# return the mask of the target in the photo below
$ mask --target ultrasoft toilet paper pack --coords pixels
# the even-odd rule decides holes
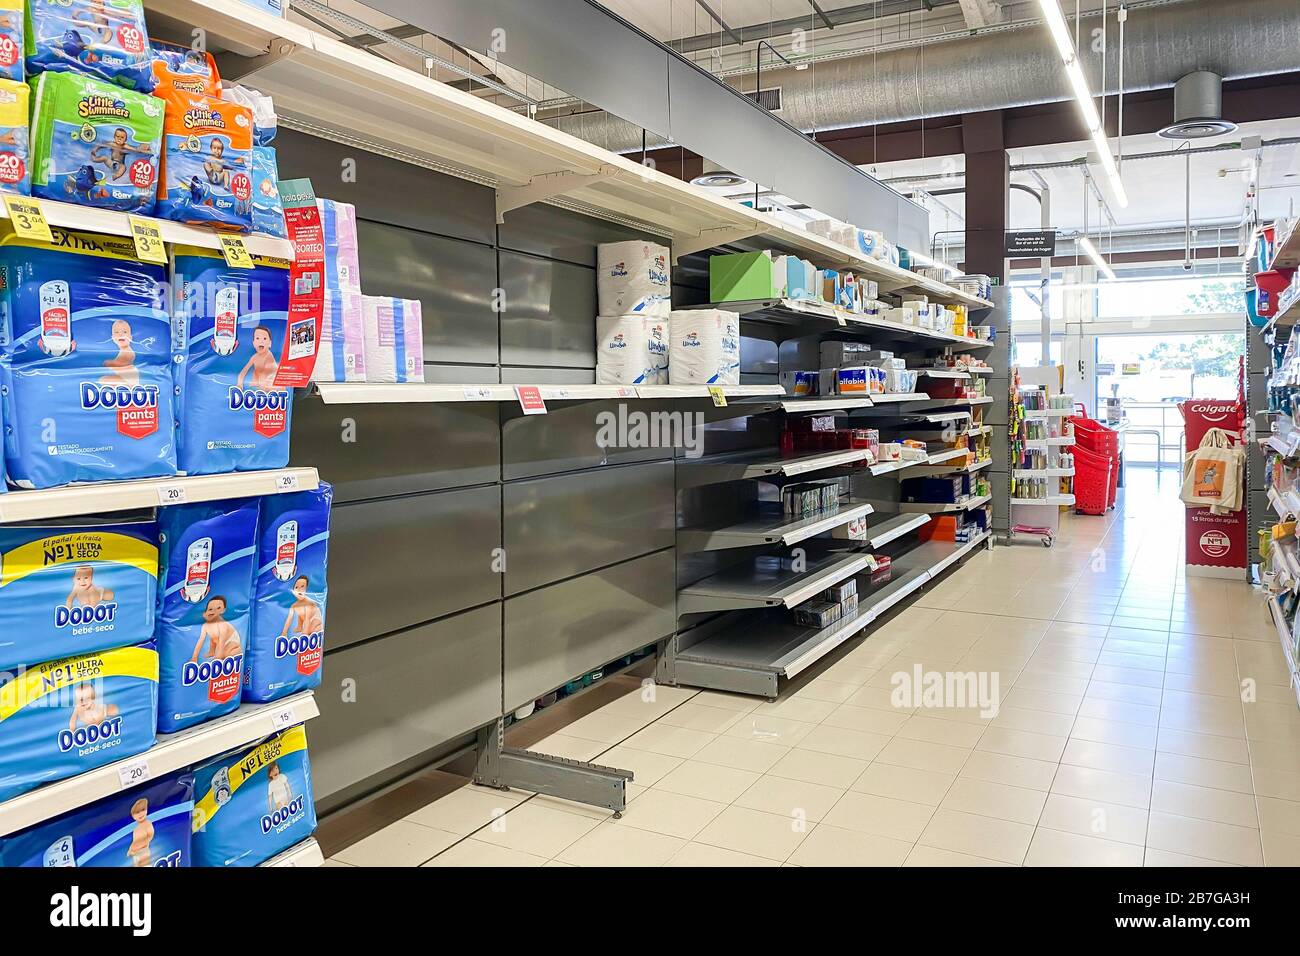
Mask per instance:
[[[665,318],[670,308],[671,296],[668,248],[654,243],[637,240],[600,244],[597,248],[597,278],[598,308],[600,316],[617,316],[635,314],[650,314]]]
[[[597,360],[596,383],[611,385],[643,385],[666,384],[669,364],[668,344],[669,334],[668,319],[638,313],[618,316],[600,316],[596,317],[597,339]]]
[[[676,310],[671,313],[669,365],[671,384],[737,385],[740,378],[740,347],[739,314],[725,310],[700,309],[696,310]]]

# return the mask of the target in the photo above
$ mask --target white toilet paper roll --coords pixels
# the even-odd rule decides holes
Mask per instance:
[[[700,309],[696,310],[673,310],[670,320],[671,339],[669,358],[670,382],[675,385],[738,385],[740,380],[740,347],[739,314],[725,310]]]
[[[657,384],[659,354],[651,344],[652,322],[658,322],[662,330],[665,320],[653,320],[642,314],[615,316],[600,316],[596,317],[597,343],[596,383],[610,385],[646,385]]]
[[[649,314],[666,318],[670,309],[671,296],[669,258],[669,250],[664,246],[639,240],[602,244],[597,246],[597,286],[599,315],[606,316]]]

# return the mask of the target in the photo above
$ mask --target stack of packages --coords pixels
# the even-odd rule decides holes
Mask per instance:
[[[858,598],[856,578],[851,578],[831,587],[814,598],[794,608],[794,618],[796,623],[817,628],[824,628],[856,614],[858,607]]]
[[[910,393],[916,391],[918,372],[906,368],[906,362],[889,351],[873,349],[865,343],[828,341],[820,343],[820,369],[814,370],[780,372],[779,381],[787,393],[799,396],[830,395],[864,395],[894,393]]]
[[[596,384],[621,385],[664,385],[669,383],[670,353],[669,347],[671,296],[668,248],[646,241],[635,240],[597,245],[597,279],[598,315],[596,319]]]

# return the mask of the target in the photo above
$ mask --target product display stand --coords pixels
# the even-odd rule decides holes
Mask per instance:
[[[1044,546],[1051,547],[1059,528],[1060,508],[1074,506],[1074,494],[1061,490],[1062,483],[1073,478],[1075,469],[1063,463],[1062,456],[1073,443],[1066,421],[1074,412],[1073,408],[1025,409],[1021,401],[1020,388],[1043,386],[1050,401],[1060,396],[1060,369],[1056,366],[1028,366],[1013,369],[1009,400],[1011,405],[1009,442],[1027,453],[1038,452],[1043,464],[1037,467],[1020,467],[1020,462],[1013,460],[1010,503],[1011,523],[1008,533],[1009,541],[1020,535],[1038,537]],[[1025,438],[1025,422],[1038,422],[1046,433],[1046,438]],[[1048,494],[1040,496],[1026,494],[1026,487],[1047,488]]]

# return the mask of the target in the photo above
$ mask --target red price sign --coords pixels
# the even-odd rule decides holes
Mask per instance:
[[[547,409],[538,386],[515,386],[516,395],[524,415],[547,414]]]

